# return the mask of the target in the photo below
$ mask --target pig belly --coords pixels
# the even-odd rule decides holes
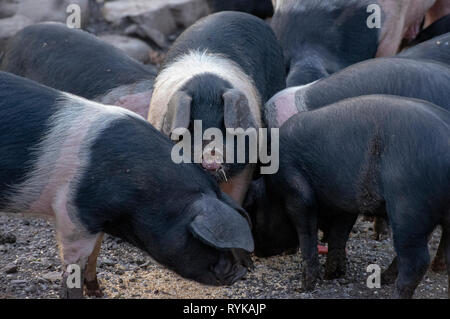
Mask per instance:
[[[376,56],[378,57],[393,56],[398,52],[401,42],[405,37],[410,38],[415,38],[420,30],[420,26],[428,10],[432,7],[436,0],[400,0],[396,1],[392,0],[379,0],[379,3],[382,9],[382,15],[384,15],[384,21],[380,35],[378,50]]]

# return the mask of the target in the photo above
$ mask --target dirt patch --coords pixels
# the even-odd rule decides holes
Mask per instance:
[[[245,279],[229,287],[209,287],[187,280],[160,266],[152,263],[146,254],[117,238],[105,235],[98,263],[98,276],[105,293],[105,298],[248,298],[256,299],[267,298],[354,298],[369,299],[389,298],[394,287],[390,284],[379,289],[369,289],[366,285],[367,276],[366,269],[369,264],[378,264],[383,270],[387,267],[394,255],[391,239],[380,241],[373,240],[372,223],[359,220],[352,232],[348,245],[348,266],[346,278],[331,281],[321,280],[312,292],[303,293],[300,289],[300,278],[299,267],[301,259],[301,254],[268,258],[254,258],[255,270],[247,275]],[[0,298],[58,298],[60,283],[59,275],[61,270],[53,223],[43,219],[0,214],[0,234],[9,240],[0,243]],[[415,298],[447,298],[447,273],[437,274],[429,271],[416,291]],[[430,246],[431,257],[435,254],[440,238],[439,228],[433,235]],[[321,255],[321,264],[324,265],[325,258]]]

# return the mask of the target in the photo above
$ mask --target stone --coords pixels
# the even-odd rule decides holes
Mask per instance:
[[[176,32],[179,28],[183,28],[187,27],[209,12],[209,8],[205,0],[154,0],[150,1],[144,0],[118,0],[111,2],[106,2],[102,10],[103,15],[106,20],[114,25],[119,26],[125,25],[125,34],[130,35],[136,34],[141,37],[150,39],[161,48],[167,48],[168,44],[167,37]]]
[[[205,0],[173,0],[169,1],[168,0],[171,11],[178,26],[182,28],[186,28],[195,23],[199,19],[209,14],[210,12],[209,6]]]
[[[13,264],[9,264],[4,267],[4,271],[6,274],[10,274],[17,273],[19,268],[18,265]]]
[[[53,282],[53,281],[57,281],[62,279],[62,276],[60,272],[50,272],[45,274],[41,277],[44,279]]]

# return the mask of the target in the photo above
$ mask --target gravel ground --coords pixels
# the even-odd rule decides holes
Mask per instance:
[[[348,245],[348,269],[346,278],[329,281],[321,280],[313,292],[304,293],[300,290],[299,273],[300,254],[260,259],[254,256],[255,270],[247,275],[245,279],[229,287],[210,287],[186,280],[158,265],[153,264],[144,253],[117,238],[106,235],[104,239],[98,262],[98,276],[105,294],[105,298],[300,298],[304,299],[317,298],[390,298],[393,286],[384,286],[379,289],[370,289],[366,287],[366,267],[370,264],[379,264],[383,270],[387,267],[394,255],[390,238],[378,242],[372,239],[373,233],[371,223],[359,220],[353,230]],[[0,214],[0,298],[58,298],[61,269],[52,221],[34,217]],[[447,298],[447,275],[443,273],[437,274],[429,271],[416,291],[415,298]],[[430,243],[431,256],[435,255],[440,236],[439,228],[434,234]],[[325,260],[321,255],[322,266]]]

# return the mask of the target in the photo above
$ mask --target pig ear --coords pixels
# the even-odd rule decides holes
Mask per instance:
[[[194,236],[206,244],[219,249],[243,249],[249,252],[254,251],[254,244],[248,221],[229,206],[215,198],[210,198],[204,197],[194,202],[191,207],[196,213],[196,216],[189,226],[189,229]]]
[[[236,89],[229,89],[223,94],[224,106],[224,122],[226,128],[241,128],[245,130],[251,127],[257,128],[257,125],[255,119],[250,109],[249,103],[245,95],[240,91]]]
[[[238,212],[238,213],[246,219],[249,225],[250,229],[252,229],[252,225],[251,220],[246,210],[240,206],[239,205],[235,200],[225,193],[223,192],[221,193],[222,199],[223,201]]]
[[[163,127],[162,128],[162,132],[167,135],[170,135],[172,131],[176,128],[188,128],[190,119],[190,112],[192,97],[188,95],[185,91],[178,91],[173,94],[170,100],[168,105],[168,109],[164,119]]]

